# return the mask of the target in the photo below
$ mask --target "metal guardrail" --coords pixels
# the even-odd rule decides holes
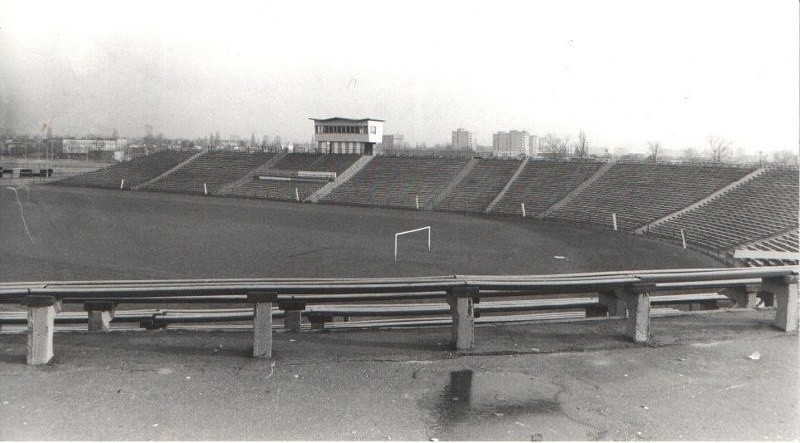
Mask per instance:
[[[109,323],[117,303],[214,303],[245,304],[253,306],[253,314],[234,316],[240,320],[253,319],[254,341],[254,356],[270,356],[273,304],[283,311],[287,324],[293,321],[299,325],[300,315],[306,304],[420,300],[446,300],[453,318],[453,341],[457,349],[471,348],[474,340],[473,326],[481,297],[508,297],[500,308],[488,306],[484,311],[510,312],[530,310],[531,301],[520,298],[547,294],[582,295],[593,293],[598,295],[598,303],[583,306],[588,309],[604,308],[607,316],[628,316],[628,334],[637,342],[649,340],[649,321],[651,300],[650,296],[660,291],[684,291],[706,289],[724,289],[732,292],[737,305],[749,306],[751,300],[764,291],[777,301],[776,325],[787,331],[797,331],[798,303],[797,284],[798,268],[794,266],[748,268],[653,270],[516,276],[456,275],[410,278],[328,279],[228,279],[32,282],[0,283],[0,304],[20,303],[28,306],[29,339],[29,364],[46,363],[52,356],[52,326],[60,303],[85,303],[91,329],[92,322]],[[420,306],[413,309],[419,314],[443,314],[440,308]],[[336,313],[346,315],[347,309],[328,308],[327,316]],[[327,315],[321,309],[306,312],[307,317]],[[384,315],[393,315],[398,311],[394,308],[384,308]],[[220,321],[231,320],[231,316],[218,316]],[[157,327],[159,319],[154,317],[152,326]]]
[[[458,275],[406,278],[326,279],[216,279],[170,280],[75,281],[59,282],[18,282],[0,283],[0,303],[15,302],[26,296],[52,296],[64,302],[80,302],[85,299],[130,299],[173,296],[177,299],[204,296],[244,296],[252,292],[274,292],[280,295],[306,296],[345,295],[362,295],[366,298],[375,297],[389,297],[416,294],[423,298],[464,286],[477,286],[480,291],[499,290],[561,290],[565,292],[577,292],[584,289],[592,291],[645,283],[720,281],[787,276],[799,274],[796,265],[754,268],[721,268],[629,271],[540,275],[495,276],[479,275]]]

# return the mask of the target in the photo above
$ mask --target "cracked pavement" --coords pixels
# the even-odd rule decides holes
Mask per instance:
[[[733,311],[653,319],[653,340],[649,347],[631,344],[620,335],[624,328],[620,321],[484,326],[476,328],[476,349],[459,354],[447,348],[448,328],[274,333],[274,360],[250,359],[251,333],[226,331],[58,332],[55,338],[56,360],[42,368],[24,365],[26,335],[0,332],[0,437],[4,440],[611,440],[785,440],[798,439],[798,336],[770,328],[774,310]],[[755,351],[761,352],[758,360],[747,358]]]

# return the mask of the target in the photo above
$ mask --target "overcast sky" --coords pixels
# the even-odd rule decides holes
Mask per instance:
[[[493,131],[519,129],[538,134],[576,135],[583,128],[593,146],[638,148],[656,140],[668,149],[705,148],[708,134],[721,136],[750,151],[798,150],[800,118],[800,47],[798,2],[794,0],[749,1],[457,1],[389,1],[173,2],[157,1],[49,2],[0,0],[0,127],[33,134],[51,120],[54,134],[109,134],[115,127],[122,136],[144,136],[146,123],[168,137],[201,137],[217,131],[223,136],[280,135],[284,140],[309,141],[314,130],[308,117],[372,117],[386,120],[385,132],[404,134],[407,142],[449,143],[451,131],[460,126],[475,132],[480,144],[490,144]]]

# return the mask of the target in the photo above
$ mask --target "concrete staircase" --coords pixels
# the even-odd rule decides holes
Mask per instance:
[[[180,163],[171,169],[156,177],[146,182],[140,184],[131,188],[133,190],[138,190],[152,183],[154,183],[170,175],[179,169],[190,163],[208,151],[204,149],[186,160]]]
[[[477,164],[479,160],[474,158],[473,157],[465,166],[448,184],[443,190],[439,193],[426,205],[424,209],[433,209],[446,199],[451,192],[461,183]]]
[[[484,212],[489,213],[502,199],[508,191],[512,185],[522,173],[526,166],[530,161],[529,159],[525,159],[520,165],[511,177],[506,184],[498,194],[490,203],[487,207]]]
[[[696,209],[723,195],[763,174],[767,169],[762,167],[762,168],[757,169],[739,180],[728,185],[718,190],[706,197],[684,208],[640,227],[633,231],[637,234],[643,234],[650,228],[657,226],[673,219],[683,214]]]
[[[593,175],[583,182],[561,200],[550,207],[541,214],[537,215],[537,217],[544,218],[548,217],[550,213],[563,207],[583,191],[605,174],[614,164],[614,162],[608,162],[594,173]]]
[[[363,155],[346,170],[337,176],[335,180],[328,183],[305,199],[305,201],[316,203],[323,198],[330,194],[335,189],[342,184],[346,182],[353,176],[365,167],[369,162],[375,158],[373,155]]]
[[[730,248],[731,250],[746,248],[751,245],[755,245],[766,241],[770,241],[779,239],[788,234],[795,233],[799,230],[797,228],[793,228],[777,234],[771,234],[759,238],[753,239],[748,240],[748,241],[732,245]]]
[[[261,165],[253,169],[240,178],[219,188],[216,193],[222,195],[228,194],[232,190],[250,181],[254,176],[260,172],[263,172],[271,168],[281,159],[287,155],[286,151],[277,154]]]

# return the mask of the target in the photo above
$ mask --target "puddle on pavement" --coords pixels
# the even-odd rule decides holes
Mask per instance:
[[[535,414],[561,414],[561,408],[556,398],[559,390],[557,386],[537,380],[528,374],[500,372],[475,373],[471,370],[461,370],[449,373],[449,382],[440,393],[435,401],[433,414],[437,423],[435,427],[445,432],[463,422],[490,419],[512,419],[516,416]]]

